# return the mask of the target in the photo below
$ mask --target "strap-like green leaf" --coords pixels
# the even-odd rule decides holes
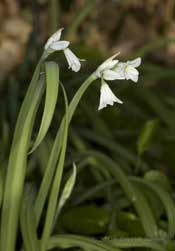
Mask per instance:
[[[17,228],[19,216],[19,210],[23,191],[23,187],[26,171],[27,153],[29,148],[31,135],[34,122],[37,110],[43,93],[44,87],[44,79],[42,78],[38,81],[40,70],[41,61],[37,67],[34,75],[21,108],[16,125],[15,132],[11,149],[6,178],[4,196],[2,209],[1,228],[1,238],[0,243],[1,247],[0,250],[7,251],[14,251],[15,244],[16,240]]]
[[[151,191],[155,193],[159,198],[164,206],[165,209],[167,214],[168,222],[168,234],[170,238],[173,238],[175,234],[175,223],[174,225],[175,219],[175,204],[169,193],[158,184],[155,185],[153,182],[149,181],[148,181],[134,177],[132,177],[133,184],[135,182],[144,186],[144,189],[151,189]]]
[[[0,207],[1,209],[1,205],[3,196],[3,180],[2,167],[0,167]]]
[[[121,251],[120,249],[113,246],[109,244],[107,244],[100,240],[96,240],[91,238],[75,235],[71,235],[58,235],[51,238],[48,243],[47,250],[53,249],[53,248],[57,247],[66,248],[79,247],[85,250],[92,251],[90,250],[99,251]]]
[[[24,249],[27,251],[38,251],[39,249],[39,241],[37,237],[37,232],[34,212],[30,200],[29,202],[29,198],[24,198],[23,200],[20,217],[20,223],[22,236],[24,245]]]
[[[58,95],[59,83],[59,68],[57,63],[53,62],[47,62],[45,63],[46,81],[46,94],[44,110],[40,127],[38,134],[32,149],[31,152],[32,152],[37,148],[44,138],[48,130],[52,120],[54,113],[56,105]]]
[[[159,241],[158,239],[156,240],[145,238],[122,238],[116,239],[118,238],[112,238],[108,240],[104,238],[104,242],[107,244],[112,245],[118,248],[134,248],[138,247],[143,248],[149,248],[154,250],[155,251],[164,251],[166,249],[165,246],[166,245],[161,245],[166,243],[160,243],[162,242],[161,238]]]
[[[48,206],[46,214],[46,219],[45,221],[43,233],[41,239],[41,251],[45,251],[52,229],[54,218],[56,211],[57,199],[58,199],[61,183],[63,171],[64,166],[65,156],[67,146],[68,128],[69,124],[68,115],[69,117],[68,110],[68,103],[66,93],[63,86],[61,85],[63,90],[65,101],[66,113],[65,111],[64,129],[61,141],[61,151],[57,167],[55,175],[51,189]]]

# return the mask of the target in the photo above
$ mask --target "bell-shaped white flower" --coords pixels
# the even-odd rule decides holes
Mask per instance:
[[[120,53],[116,53],[116,54],[109,58],[105,61],[97,68],[96,72],[96,76],[99,78],[101,78],[103,73],[104,73],[105,70],[109,70],[113,68],[113,67],[120,61],[113,58],[116,58],[119,54]]]
[[[100,99],[100,103],[98,109],[98,110],[102,109],[108,105],[113,105],[115,101],[116,102],[122,104],[123,102],[115,96],[113,92],[111,90],[108,85],[104,80],[117,80],[130,79],[135,82],[139,81],[138,80],[139,73],[137,69],[136,69],[141,63],[141,58],[136,58],[135,60],[124,62],[120,62],[114,58],[119,54],[115,54],[115,55],[111,57],[108,59],[98,67],[95,73],[97,78],[101,78],[102,82],[101,88],[100,93],[101,91]]]
[[[70,68],[75,72],[78,72],[80,70],[81,66],[80,59],[68,48],[67,47],[64,51],[65,56],[67,60],[69,67]]]
[[[104,108],[108,105],[111,105],[111,107],[114,103],[115,102],[122,104],[123,102],[118,98],[117,98],[111,90],[107,83],[104,81],[103,81],[101,86],[100,93],[100,101],[99,105],[98,110],[100,110]]]
[[[141,58],[139,57],[140,58],[135,58],[137,59],[130,61],[125,62],[127,63],[119,63],[113,70],[117,73],[121,75],[121,77],[125,78],[125,79],[129,80],[129,79],[135,82],[137,82],[138,81],[139,73],[137,69],[136,69],[139,65],[140,67],[141,62]]]
[[[63,50],[69,66],[73,71],[78,72],[80,70],[81,66],[80,60],[68,47],[70,43],[69,41],[60,41],[61,36],[63,28],[61,28],[50,37],[47,41],[45,45],[45,49],[48,53],[48,54],[53,51],[58,51]]]

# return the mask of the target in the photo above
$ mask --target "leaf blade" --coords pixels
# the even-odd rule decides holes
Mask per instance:
[[[31,151],[30,152],[30,153],[34,151],[40,144],[44,138],[50,126],[54,113],[57,101],[58,94],[59,88],[59,69],[58,65],[54,62],[47,62],[45,63],[46,81],[46,91],[45,104],[42,118],[41,123],[38,134],[35,141]]]

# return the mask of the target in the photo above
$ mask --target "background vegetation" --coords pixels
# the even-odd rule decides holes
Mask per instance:
[[[67,70],[66,60],[56,52],[48,59],[59,63],[61,73],[60,78],[68,96],[68,101],[72,98],[82,83],[97,67],[103,60],[116,52],[121,51],[120,60],[126,60],[141,56],[143,61],[140,71],[140,78],[137,85],[130,82],[112,82],[112,90],[124,101],[123,105],[115,105],[98,112],[100,82],[94,82],[83,97],[72,121],[69,127],[68,140],[61,191],[72,172],[72,162],[76,164],[77,172],[75,185],[70,197],[61,211],[58,200],[52,231],[53,235],[49,240],[47,249],[58,250],[65,248],[91,250],[150,250],[175,250],[175,196],[174,192],[175,164],[175,90],[174,82],[175,72],[174,66],[175,62],[175,22],[174,18],[175,8],[173,0],[150,0],[146,1],[132,0],[103,0],[62,0],[14,1],[0,2],[1,23],[0,30],[0,115],[0,126],[1,130],[0,145],[0,205],[1,207],[5,187],[4,183],[10,150],[18,113],[37,63],[42,53],[44,43],[48,36],[61,27],[65,27],[64,37],[73,43],[74,50],[79,57],[87,59],[78,75]],[[44,228],[47,209],[51,196],[52,185],[48,183],[48,188],[43,208],[40,203],[38,193],[42,179],[46,174],[51,151],[61,120],[65,112],[65,102],[60,87],[59,94],[53,121],[48,133],[41,145],[33,154],[28,156],[27,172],[25,176],[25,187],[23,191],[23,201],[20,206],[20,224],[17,234],[16,250],[40,250],[38,244]],[[38,111],[32,136],[33,142],[36,137],[41,120],[44,103],[44,97]],[[5,221],[1,218],[1,232],[5,226]],[[37,211],[35,216],[32,204]],[[22,118],[30,111],[26,110]],[[35,100],[33,95],[30,102]]]

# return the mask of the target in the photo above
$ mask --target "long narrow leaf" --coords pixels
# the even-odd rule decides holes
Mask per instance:
[[[4,179],[3,181],[2,167],[0,167],[0,207],[1,209],[1,205],[3,197],[3,185]]]
[[[109,244],[104,243],[104,242],[99,240],[95,240],[91,238],[75,235],[59,235],[53,237],[49,240],[47,250],[53,249],[53,248],[57,247],[66,248],[79,247],[85,250],[92,251],[90,250],[99,251],[121,251],[121,250]]]
[[[33,251],[38,251],[39,249],[39,241],[37,237],[37,232],[36,228],[34,212],[32,207],[31,203],[28,198],[24,198],[23,200],[21,212],[20,219],[20,223],[22,236],[25,250],[28,251],[28,250]]]
[[[159,185],[157,183],[156,185],[149,181],[138,179],[140,178],[133,177],[131,180],[136,183],[141,184],[144,186],[144,189],[149,189],[155,193],[159,198],[163,204],[167,214],[168,222],[168,234],[170,238],[173,238],[175,234],[175,223],[174,225],[175,219],[175,204],[169,193]]]
[[[154,250],[155,251],[163,251],[167,248],[163,244],[161,238],[159,241],[158,239],[156,240],[145,238],[124,238],[116,239],[118,238],[113,238],[110,240],[105,240],[103,241],[107,244],[113,245],[118,248],[134,248],[138,247],[143,248],[149,248]]]
[[[31,251],[32,249],[29,236],[27,235],[29,235],[27,229],[26,213],[26,208],[22,205],[20,213],[20,227],[22,235],[23,245],[25,251]]]
[[[61,145],[61,151],[59,160],[52,186],[47,210],[45,223],[43,232],[41,240],[41,251],[45,251],[51,232],[53,224],[54,218],[56,211],[57,199],[58,199],[61,183],[64,165],[66,149],[67,147],[68,128],[69,124],[68,117],[69,116],[68,111],[68,103],[66,94],[63,85],[62,87],[63,91],[65,100],[65,108],[66,106],[65,119],[64,128],[62,140]]]
[[[33,152],[39,145],[41,143],[47,132],[51,123],[55,109],[58,95],[59,81],[59,68],[57,63],[53,62],[47,62],[45,63],[46,83],[46,94],[44,110],[40,127],[38,134],[32,149],[31,152]]]
[[[6,179],[4,197],[3,202],[1,224],[1,250],[6,251],[14,251],[14,245],[15,247],[17,228],[19,215],[19,211],[23,189],[23,187],[26,171],[27,154],[29,147],[32,130],[36,113],[43,93],[44,87],[44,81],[43,77],[39,82],[37,81],[39,76],[40,68],[40,63],[37,68],[32,81],[30,85],[25,98],[19,114],[16,127],[13,141],[10,154]]]

